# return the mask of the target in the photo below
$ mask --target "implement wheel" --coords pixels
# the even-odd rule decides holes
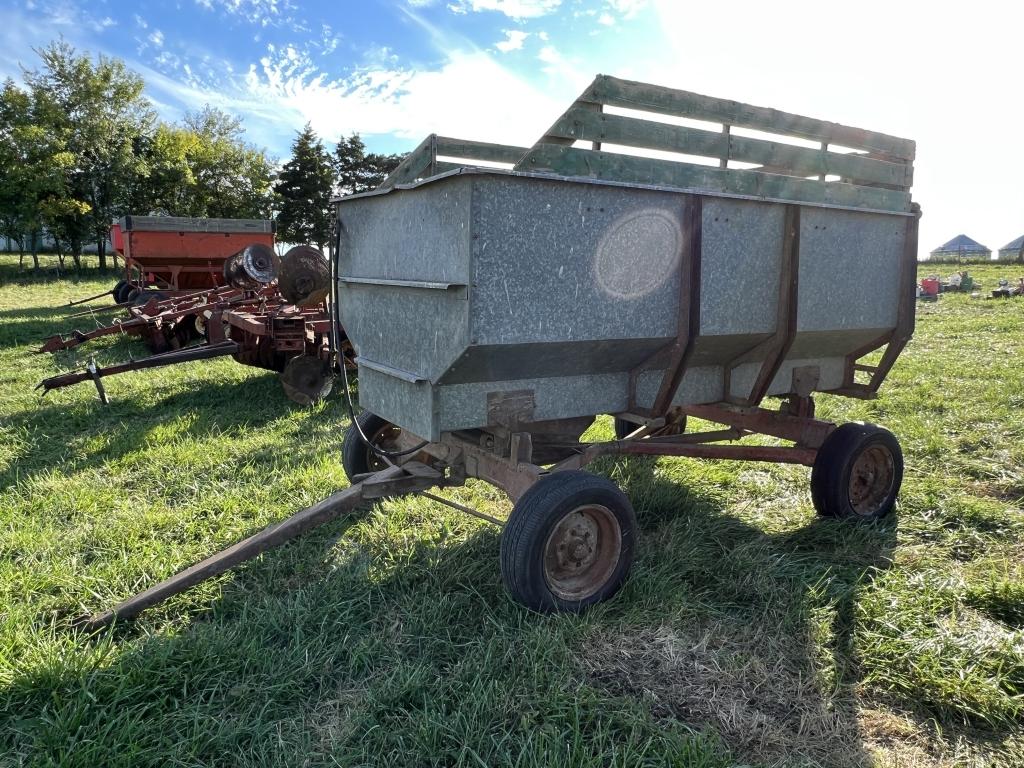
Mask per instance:
[[[354,424],[346,430],[342,448],[342,465],[351,483],[356,476],[378,471],[386,467],[387,463],[365,442]],[[400,432],[400,428],[368,411],[364,411],[355,418],[357,423],[372,445],[385,450],[396,450],[395,446],[391,444]]]
[[[501,536],[501,573],[505,585],[514,599],[531,609],[542,612],[559,611],[577,612],[613,596],[623,584],[633,561],[636,522],[633,509],[626,495],[611,481],[582,471],[567,471],[550,474],[539,480],[516,503]]]
[[[114,301],[119,304],[127,301],[128,294],[134,287],[126,279],[120,279],[115,285],[111,292]]]
[[[901,448],[895,436],[888,430],[873,424],[848,423],[842,425],[830,434],[818,452],[811,474],[811,490],[813,503],[819,514],[830,517],[866,521],[882,518],[893,510],[902,480],[904,465]]]

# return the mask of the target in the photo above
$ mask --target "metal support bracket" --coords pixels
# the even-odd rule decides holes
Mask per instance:
[[[652,407],[646,415],[653,418],[664,417],[671,405],[672,399],[681,382],[694,348],[694,343],[700,329],[700,296],[703,213],[702,196],[687,195],[683,214],[684,222],[683,243],[679,271],[679,293],[677,335],[667,349],[662,349],[630,371],[628,405],[627,410],[637,413],[645,411],[637,405],[636,394],[639,376],[668,351],[668,363]]]
[[[726,400],[741,405],[753,406],[759,404],[767,393],[793,343],[797,327],[800,238],[800,205],[786,205],[781,260],[780,288],[778,298],[775,334],[733,360],[725,367],[723,392]],[[747,397],[736,397],[732,395],[732,373],[740,364],[756,360],[764,360]]]

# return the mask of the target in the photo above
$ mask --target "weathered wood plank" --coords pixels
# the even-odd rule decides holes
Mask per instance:
[[[628,146],[709,157],[721,160],[729,159],[757,163],[773,168],[781,168],[799,176],[834,174],[856,183],[883,184],[907,188],[908,165],[875,159],[862,155],[831,152],[719,132],[710,131],[576,108],[571,108],[549,129],[550,134],[578,140],[603,142]]]
[[[915,157],[915,145],[913,141],[881,133],[802,116],[777,110],[639,82],[625,80],[599,74],[578,101],[588,102],[692,118],[801,137],[884,154],[890,158],[909,160]]]
[[[910,196],[907,192],[859,186],[840,182],[829,182],[743,170],[717,168],[674,161],[542,144],[535,147],[514,168],[519,171],[553,173],[559,175],[674,187],[685,191],[734,194],[788,201],[829,204],[872,209],[905,212],[910,211]]]
[[[430,169],[431,173],[428,175],[437,175],[465,167],[464,164],[442,161],[435,161]]]
[[[513,164],[519,161],[527,152],[528,148],[509,145],[460,139],[442,136],[436,136],[436,155],[461,159],[478,160]]]
[[[412,182],[426,171],[434,160],[436,156],[434,149],[436,134],[431,134],[406,157],[385,179],[377,188],[382,189],[387,189],[399,184],[403,184]]]

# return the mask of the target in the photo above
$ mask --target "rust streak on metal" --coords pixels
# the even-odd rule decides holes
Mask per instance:
[[[765,434],[788,440],[809,448],[818,448],[835,428],[835,424],[811,418],[795,416],[756,407],[738,406],[726,403],[686,406],[683,410],[689,415],[720,423],[751,432]]]
[[[641,440],[595,444],[589,452],[591,458],[601,455],[613,454],[664,455],[681,457],[759,461],[800,464],[808,466],[813,465],[817,452],[815,448],[780,446],[741,445],[653,443]]]

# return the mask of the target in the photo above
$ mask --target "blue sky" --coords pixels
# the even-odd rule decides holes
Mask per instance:
[[[1021,96],[1021,12],[1015,4],[981,0],[966,4],[864,0],[852,5],[819,0],[702,2],[679,0],[270,0],[162,0],[130,4],[121,0],[4,0],[0,8],[0,76],[18,77],[20,63],[33,68],[37,60],[31,49],[61,35],[79,49],[121,57],[146,79],[148,96],[167,120],[210,103],[242,117],[250,140],[283,158],[296,131],[308,120],[328,142],[357,131],[374,151],[408,150],[429,133],[530,145],[599,71],[790,111],[913,138],[919,143],[914,196],[923,205],[922,252],[964,232],[995,249],[1024,232],[1024,152],[1019,151],[1024,102]]]

